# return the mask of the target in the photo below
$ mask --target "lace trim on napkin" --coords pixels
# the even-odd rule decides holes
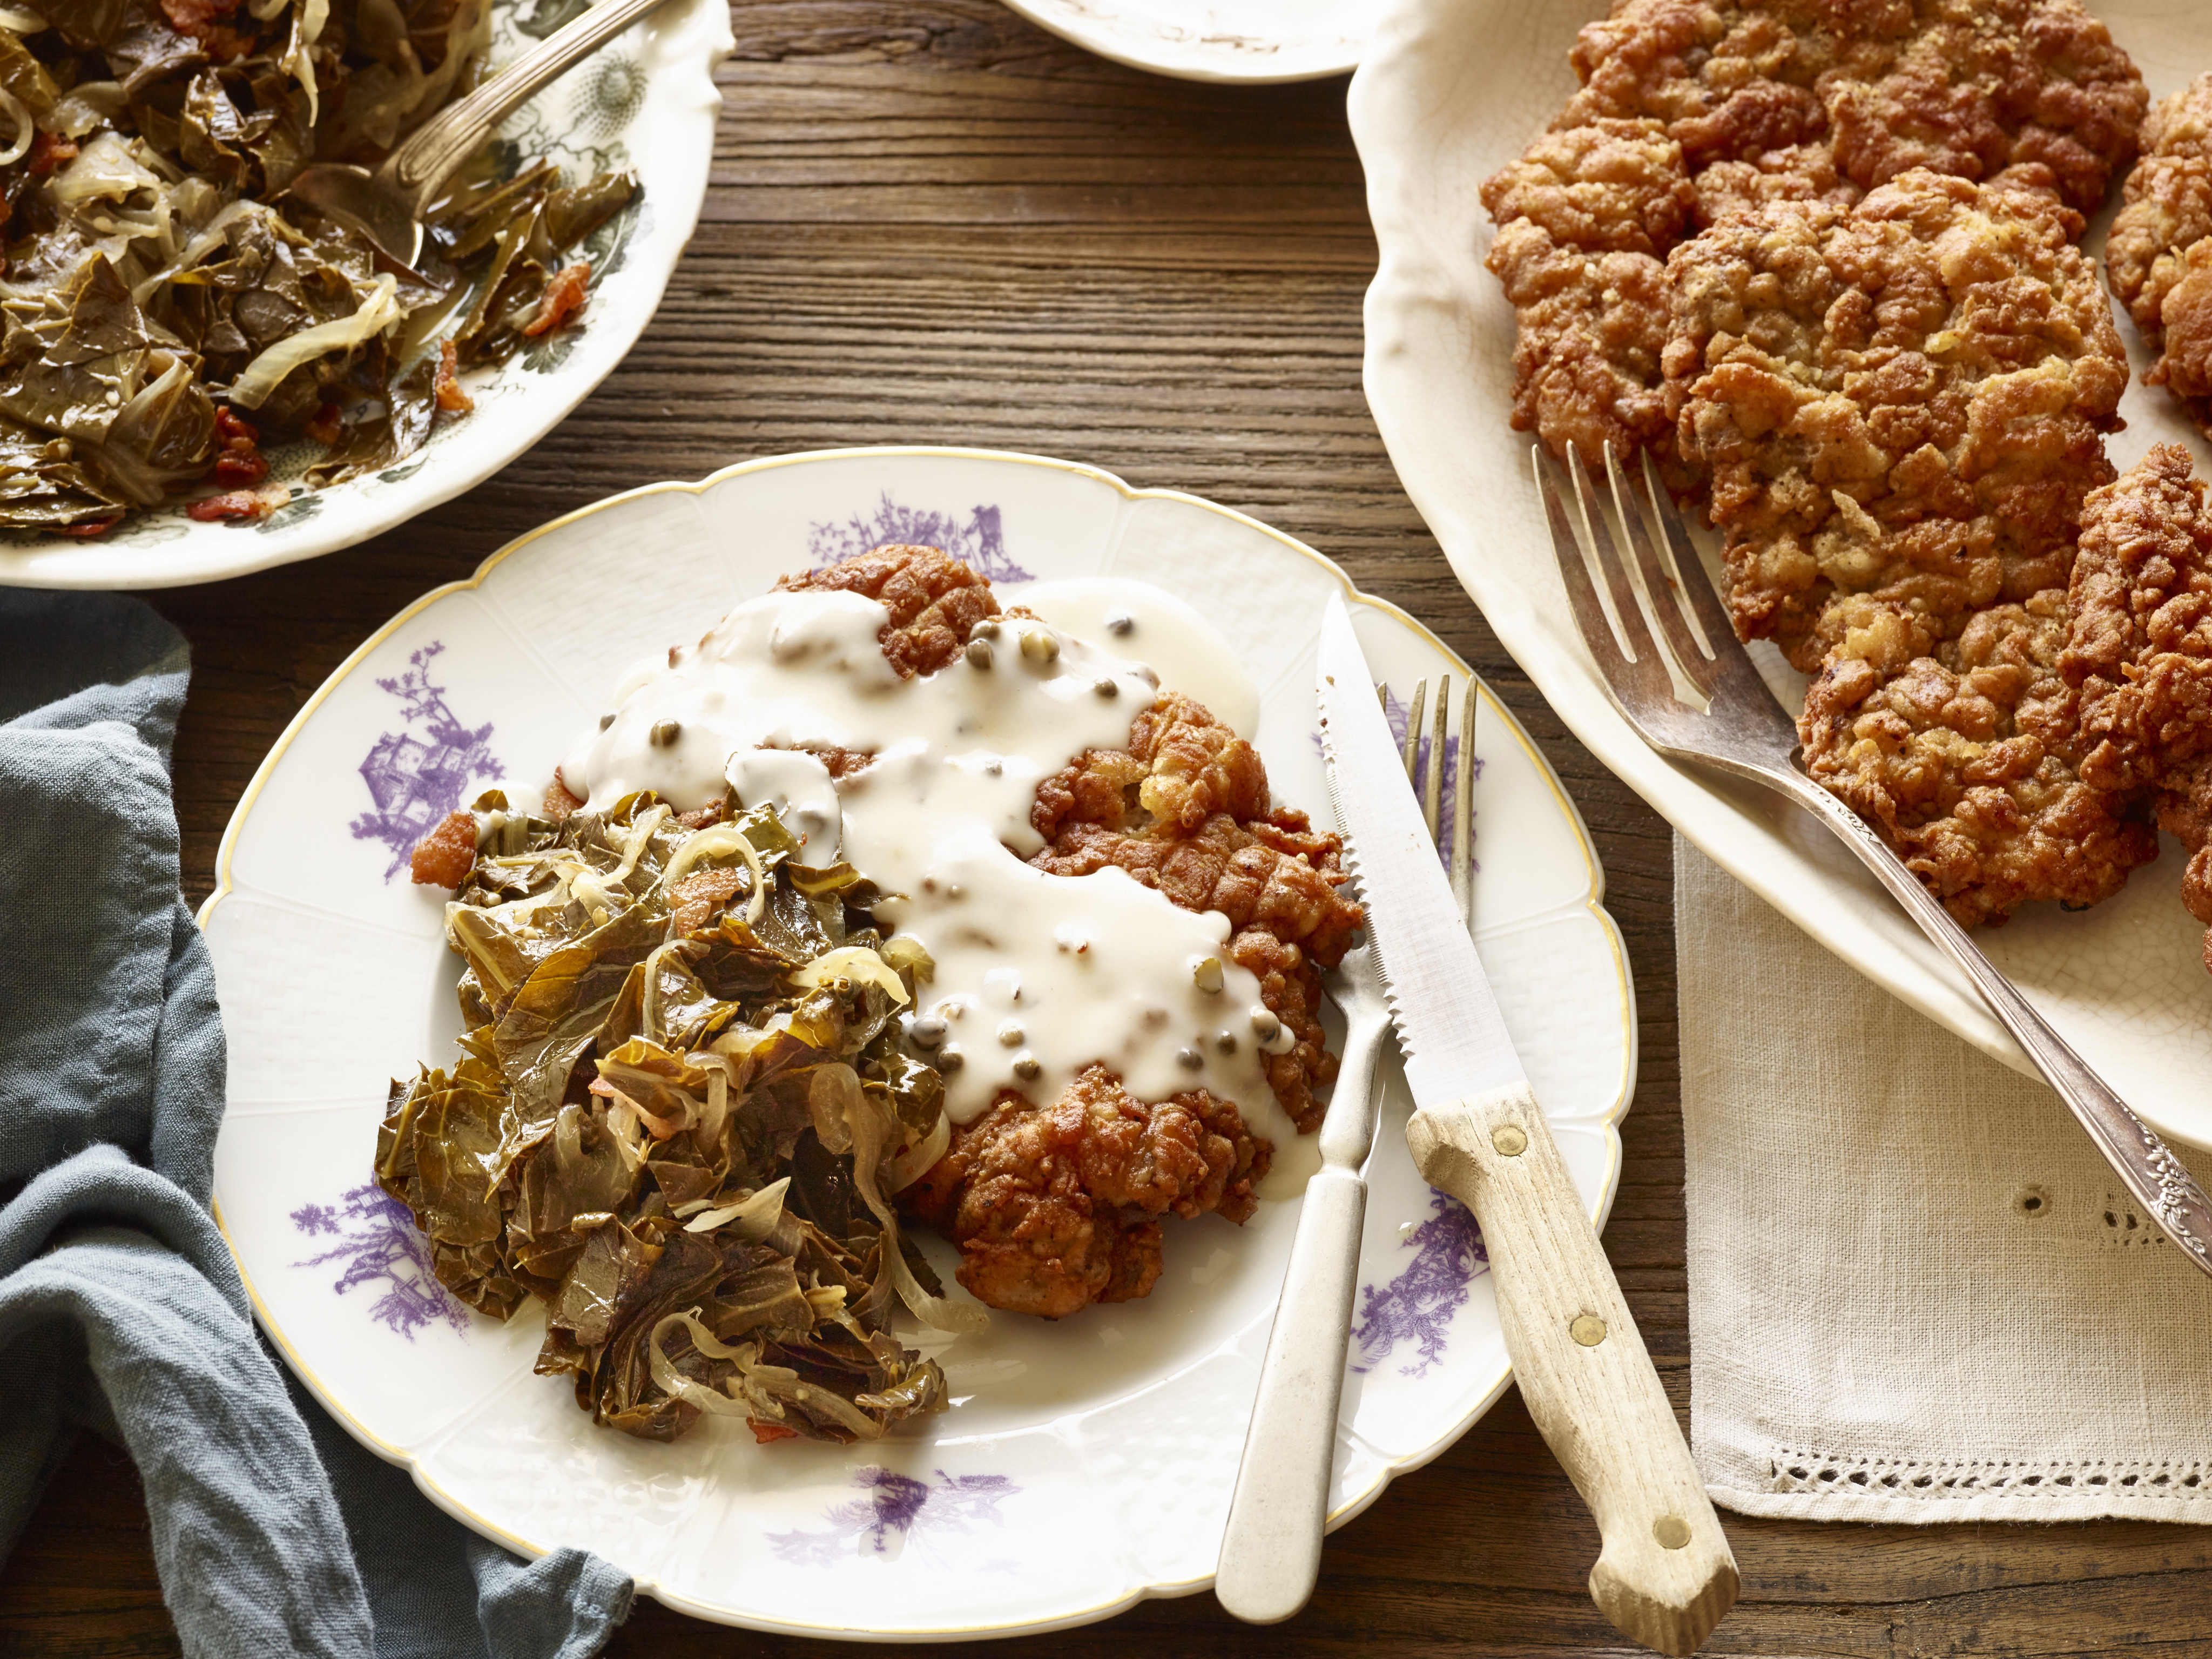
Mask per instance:
[[[1766,1490],[1775,1492],[1868,1493],[1940,1500],[1990,1495],[2069,1497],[2119,1490],[2183,1499],[2212,1498],[2212,1462],[1998,1460],[1967,1462],[1825,1456],[1794,1450],[1771,1450]]]

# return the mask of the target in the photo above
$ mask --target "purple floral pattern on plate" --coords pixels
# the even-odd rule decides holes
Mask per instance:
[[[1005,545],[1000,507],[994,505],[975,506],[963,523],[956,514],[911,507],[897,501],[886,490],[872,518],[856,513],[842,522],[816,522],[811,526],[807,540],[811,568],[817,569],[889,543],[936,547],[963,561],[994,583],[1019,583],[1035,579],[1011,558]]]
[[[1408,1340],[1416,1345],[1416,1358],[1400,1368],[1402,1376],[1420,1376],[1443,1357],[1453,1316],[1467,1302],[1472,1280],[1488,1267],[1480,1227],[1471,1212],[1449,1194],[1431,1188],[1431,1218],[1413,1229],[1401,1247],[1415,1250],[1414,1260],[1384,1287],[1362,1286],[1359,1322],[1352,1334],[1359,1356],[1352,1368],[1357,1374],[1374,1370]]]
[[[468,1311],[436,1281],[426,1245],[409,1209],[371,1182],[343,1193],[335,1206],[309,1202],[289,1213],[295,1228],[310,1237],[331,1237],[337,1241],[330,1249],[293,1265],[314,1267],[343,1261],[344,1267],[331,1285],[341,1297],[359,1285],[382,1286],[382,1292],[369,1306],[369,1316],[411,1341],[419,1330],[442,1321],[457,1331],[466,1328]]]
[[[393,854],[383,875],[387,884],[408,865],[415,846],[445,817],[459,807],[472,780],[497,781],[505,774],[489,749],[493,724],[470,729],[453,714],[445,700],[445,688],[431,682],[428,672],[432,660],[446,648],[436,640],[410,654],[408,672],[395,678],[380,678],[377,684],[402,703],[402,729],[380,735],[359,767],[375,808],[356,818],[350,826],[355,839],[380,842]]]
[[[824,1512],[829,1528],[770,1534],[770,1541],[778,1557],[796,1565],[830,1566],[860,1554],[889,1555],[909,1534],[926,1526],[933,1533],[968,1533],[981,1522],[1004,1526],[997,1505],[1023,1489],[1008,1478],[998,1475],[949,1475],[940,1468],[929,1480],[918,1480],[873,1465],[854,1472],[854,1483],[865,1495],[831,1506]]]

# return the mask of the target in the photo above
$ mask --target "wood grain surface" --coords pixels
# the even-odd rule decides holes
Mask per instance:
[[[1642,1060],[1620,1188],[1604,1242],[1677,1411],[1686,1421],[1688,1376],[1668,829],[1565,735],[1475,613],[1399,486],[1359,392],[1362,296],[1376,257],[1339,82],[1240,90],[1157,79],[1087,57],[987,0],[739,0],[712,187],[697,237],[635,351],[562,427],[491,483],[361,548],[258,576],[153,597],[191,639],[196,666],[175,765],[188,896],[206,895],[220,833],[256,765],[303,701],[350,650],[402,605],[540,521],[612,491],[782,451],[881,442],[938,442],[1029,450],[1097,463],[1137,484],[1188,489],[1258,516],[1340,560],[1362,586],[1410,608],[1480,668],[1559,771],[1599,843],[1638,989]],[[1224,1659],[1282,1654],[1546,1656],[1631,1652],[1587,1600],[1596,1531],[1512,1393],[1459,1443],[1329,1540],[1315,1602],[1292,1624],[1264,1630],[1233,1622],[1207,1595],[1145,1604],[1097,1626],[997,1645],[1004,1659],[1082,1659],[1127,1652]],[[1705,1650],[1775,1656],[2212,1654],[2212,1531],[2144,1523],[1905,1528],[1780,1523],[1723,1516],[1743,1572],[1742,1599]],[[65,1463],[0,1577],[0,1654],[35,1656],[174,1655],[134,1471],[122,1455],[87,1436]],[[623,1659],[832,1659],[848,1649],[712,1627],[642,1603],[607,1651]]]

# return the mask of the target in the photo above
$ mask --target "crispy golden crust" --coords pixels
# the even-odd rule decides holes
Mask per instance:
[[[1192,698],[1167,691],[1133,722],[1128,746],[1124,750],[1091,750],[1040,785],[1031,814],[1032,827],[1050,842],[1066,823],[1086,823],[1117,830],[1146,824],[1159,836],[1188,836],[1219,812],[1241,820],[1266,816],[1270,793],[1265,766],[1254,748]]]
[[[2078,908],[2112,896],[2131,869],[2156,857],[2156,839],[2148,824],[2124,817],[2125,802],[2081,780],[2075,697],[2058,668],[2067,635],[2065,592],[2056,588],[1975,614],[1955,638],[1937,643],[1911,614],[1861,598],[1843,602],[1854,620],[1808,691],[1799,728],[1808,772],[1879,829],[1964,926],[2000,919],[2028,900],[2051,899]]]
[[[906,1195],[915,1213],[961,1243],[960,1282],[989,1306],[1058,1319],[1096,1301],[1122,1301],[1147,1295],[1161,1271],[1159,1217],[1170,1212],[1188,1218],[1215,1212],[1239,1224],[1253,1212],[1253,1186],[1270,1166],[1270,1144],[1252,1138],[1234,1106],[1198,1091],[1150,1103],[1136,1101],[1104,1067],[1092,1066],[1048,1107],[1006,1096],[985,1115],[956,1130],[950,1152]]]
[[[1665,442],[1665,410],[1656,392],[1667,318],[1661,260],[1687,228],[1697,204],[1678,146],[1655,120],[1601,120],[1540,136],[1522,157],[1484,185],[1484,204],[1500,229],[1486,261],[1518,313],[1514,425],[1539,431],[1558,453],[1572,446],[1594,460],[1608,442],[1619,452]]]
[[[1850,209],[1784,201],[1729,220],[1676,250],[1668,264],[1674,315],[1665,356],[1667,393],[1683,456],[1711,476],[1711,518],[1725,533],[1731,611],[1744,637],[1776,637],[1795,665],[1812,672],[1838,641],[1829,605],[1839,594],[1863,594],[1918,616],[1936,638],[1953,636],[1975,611],[2064,584],[2084,495],[2114,476],[2101,447],[2126,383],[2126,362],[2090,264],[2070,243],[2079,222],[2045,191],[2008,181],[1987,187],[1923,171],[1892,180]]]
[[[1666,458],[1673,434],[1652,416],[1654,307],[1651,274],[1638,261],[1664,258],[1676,238],[1778,199],[1840,205],[1917,167],[1978,181],[2033,166],[2075,207],[2093,210],[2131,157],[2148,95],[2132,64],[2075,0],[1620,0],[1608,18],[1584,27],[1571,58],[1583,87],[1522,156],[1486,185],[1483,200],[1499,231],[1488,260],[1519,315],[1514,425],[1538,431],[1555,454],[1648,444]]]
[[[1224,911],[1236,929],[1224,954],[1259,978],[1262,998],[1292,1037],[1288,1051],[1262,1060],[1271,1087],[1294,1121],[1310,1130],[1321,1116],[1313,1092],[1333,1079],[1337,1061],[1323,1048],[1317,968],[1340,959],[1360,912],[1339,896],[1339,843],[1294,812],[1272,811],[1266,769],[1255,750],[1192,699],[1166,692],[1133,720],[1126,749],[1089,752],[1039,786],[1032,823],[1049,845],[1033,862],[1053,873],[1079,875],[1116,864],[1187,909]],[[1151,1103],[1134,1100],[1114,1075],[1096,1066],[1042,1107],[1010,1092],[954,1135],[947,1155],[908,1192],[905,1202],[961,1248],[960,1282],[991,1306],[1060,1318],[1092,1302],[1144,1297],[1160,1273],[1160,1216],[1217,1212],[1239,1223],[1251,1212],[1251,1187],[1267,1170],[1272,1145],[1251,1134],[1236,1105],[1197,1091]],[[974,622],[1000,612],[987,582],[933,549],[889,546],[782,585],[861,592],[891,608],[882,647],[903,674],[930,672],[951,662]],[[841,777],[870,757],[841,753],[823,757]],[[690,892],[688,877],[678,905],[695,906],[713,896]]]
[[[2079,695],[2085,779],[2119,798],[2146,792],[2160,827],[2175,835],[2193,855],[2183,878],[2183,900],[2196,917],[2212,927],[2212,512],[2185,448],[2157,446],[2127,475],[2089,497],[2069,593],[2070,637],[2059,667]],[[2212,969],[2212,936],[2208,936],[2206,962]]]
[[[816,571],[779,579],[778,588],[792,591],[836,590],[859,592],[887,606],[891,618],[878,637],[885,656],[902,678],[932,673],[947,665],[963,647],[973,623],[1000,611],[987,579],[935,547],[885,544]]]
[[[2159,357],[2145,380],[2166,387],[2199,427],[2212,433],[2212,71],[2157,105],[2142,125],[2143,155],[2124,182],[2123,206],[2110,228],[2105,257],[2112,289]]]
[[[2123,793],[2154,784],[2161,775],[2212,753],[2212,517],[2185,449],[2163,444],[2116,483],[2094,493],[2088,501],[2069,592],[2070,638],[2060,665],[2068,681],[2079,689],[2085,755],[2082,774],[2100,787]]]
[[[1864,190],[1921,166],[1977,180],[2025,161],[2050,167],[2067,201],[2087,211],[2100,204],[2112,176],[2132,159],[2148,98],[2139,74],[2102,24],[2074,0],[1623,0],[1607,19],[1584,27],[1571,59],[1584,87],[1566,106],[1559,125],[1602,117],[1661,118],[1694,173],[1717,161],[1749,160],[1777,149],[1824,142],[1834,151],[1838,172]]]

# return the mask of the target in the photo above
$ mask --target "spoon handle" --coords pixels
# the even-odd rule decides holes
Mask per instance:
[[[1269,1338],[1217,1570],[1215,1594],[1224,1608],[1246,1622],[1268,1624],[1291,1618],[1310,1599],[1317,1577],[1334,1459],[1340,1397],[1358,1279],[1366,1190],[1360,1170],[1375,1133],[1375,1073],[1389,1025],[1376,991],[1374,1009],[1349,1020],[1343,1062],[1322,1136],[1325,1164],[1306,1188],[1276,1317]]]
[[[398,147],[378,170],[380,176],[405,195],[412,215],[419,220],[431,196],[509,113],[545,85],[667,0],[606,0],[576,18],[421,125]]]

